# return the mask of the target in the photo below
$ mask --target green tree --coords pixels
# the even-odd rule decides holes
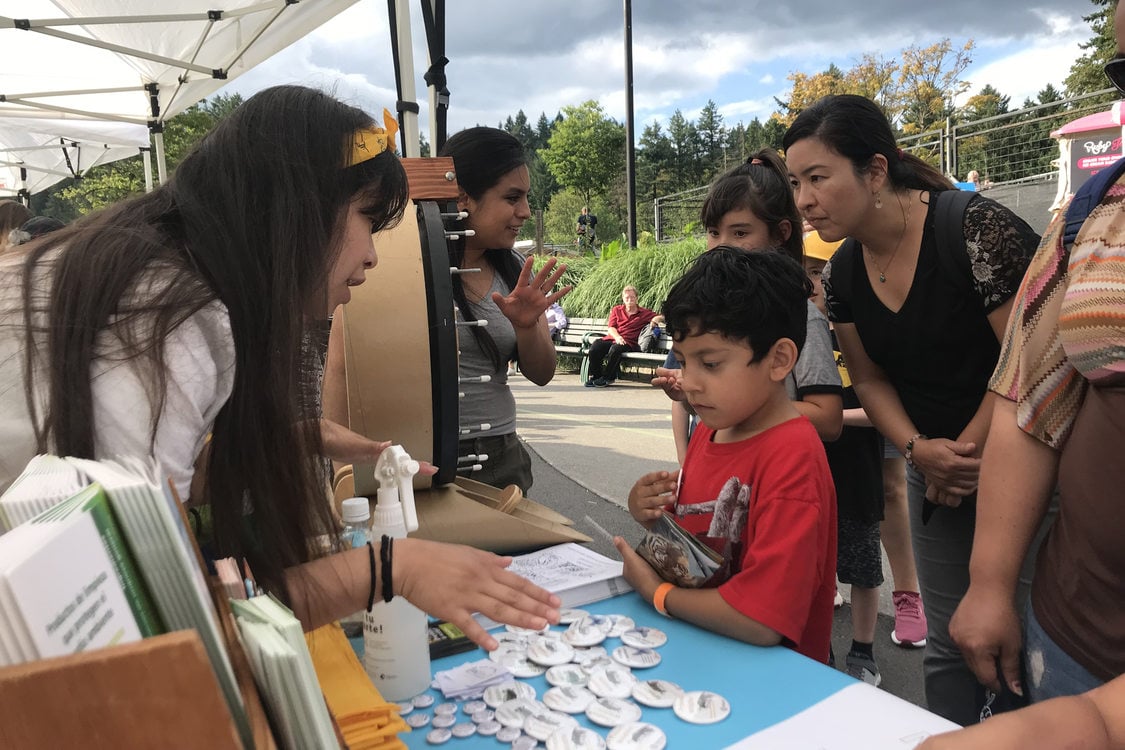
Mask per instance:
[[[1082,19],[1091,24],[1093,36],[1079,47],[1086,51],[1074,61],[1064,82],[1066,92],[1068,97],[1104,90],[1109,86],[1103,71],[1104,65],[1116,52],[1116,44],[1113,20],[1117,0],[1091,0],[1096,10]],[[1116,100],[1118,94],[1107,95],[1107,101]]]
[[[709,180],[723,169],[723,156],[727,133],[723,125],[723,119],[714,101],[709,100],[701,111],[696,123],[696,130],[698,134],[702,171],[704,180]]]
[[[97,167],[78,178],[60,182],[34,199],[33,208],[38,212],[69,221],[143,191],[145,186],[143,164],[141,158],[131,158]],[[203,100],[166,122],[163,131],[167,170],[170,175],[188,151],[220,121],[242,102],[241,95],[217,95],[210,100]]]
[[[780,115],[787,126],[806,108],[825,96],[837,94],[854,93],[848,85],[843,71],[832,62],[825,71],[811,75],[798,71],[791,73],[787,78],[792,84],[788,100],[774,99],[779,107]]]
[[[672,192],[672,186],[675,153],[670,139],[657,121],[645,126],[639,140],[636,155],[636,187],[638,203],[636,215],[638,226],[653,226],[654,221],[653,210],[654,201],[659,197]]]
[[[681,110],[676,110],[669,119],[668,130],[674,154],[673,169],[673,182],[671,186],[674,192],[699,185],[703,179],[703,172],[700,159],[700,144],[699,135],[694,123],[686,119]]]
[[[548,135],[550,131],[550,124],[545,115],[541,114],[538,127],[533,128],[523,110],[519,110],[515,118],[509,116],[501,126],[502,129],[516,137],[521,143],[528,157],[528,167],[531,185],[529,201],[534,210],[545,210],[554,194],[560,187],[538,153],[546,143],[540,135],[545,125]],[[534,228],[531,224],[526,224],[524,233],[533,232]]]
[[[1007,143],[1011,136],[1010,128],[1004,128],[1008,121],[992,119],[977,125],[975,121],[991,118],[1008,113],[1010,97],[1002,94],[993,86],[987,84],[976,94],[970,97],[962,108],[959,119],[968,124],[957,126],[957,177],[963,177],[973,170],[995,181],[1009,179],[1008,175],[1002,173],[1008,163],[1007,154],[1009,147]]]
[[[955,97],[966,90],[969,84],[959,78],[972,61],[973,40],[968,40],[960,49],[955,49],[947,37],[941,41],[926,47],[913,45],[903,50],[898,76],[899,94],[901,102],[901,127],[905,134],[922,133],[940,126],[953,111],[952,103]]]
[[[579,106],[568,106],[563,109],[563,120],[556,125],[547,147],[539,153],[548,169],[560,185],[578,192],[588,203],[592,196],[604,193],[624,167],[625,132],[624,127],[607,116],[596,101],[590,100]]]
[[[514,119],[511,115],[500,128],[516,137],[523,145],[525,149],[534,150],[540,147],[537,133],[531,126],[525,113],[520,109]]]

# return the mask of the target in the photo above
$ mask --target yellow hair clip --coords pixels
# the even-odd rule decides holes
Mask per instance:
[[[374,126],[358,130],[352,135],[350,155],[346,165],[350,167],[371,159],[388,150],[395,151],[395,137],[399,129],[397,122],[388,110],[383,109],[384,128]]]

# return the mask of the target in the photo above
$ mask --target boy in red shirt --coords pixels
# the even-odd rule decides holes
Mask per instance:
[[[717,248],[700,256],[671,290],[663,312],[674,341],[672,352],[683,368],[682,391],[702,421],[690,441],[677,490],[677,474],[664,471],[644,475],[629,494],[629,513],[646,528],[667,511],[692,534],[723,535],[741,545],[740,571],[715,589],[678,588],[664,581],[621,537],[614,541],[625,562],[625,576],[638,593],[664,613],[728,636],[762,646],[784,644],[822,663],[828,661],[835,592],[836,504],[833,482],[819,436],[809,420],[795,411],[784,384],[804,342],[810,285],[800,265],[778,252],[745,253],[733,248]],[[725,506],[717,518],[712,509],[718,504]]]

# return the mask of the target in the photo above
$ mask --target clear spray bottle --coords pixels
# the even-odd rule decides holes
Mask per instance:
[[[364,615],[364,663],[367,673],[386,700],[401,701],[422,693],[428,688],[431,680],[427,616],[400,595],[385,603],[377,594],[375,605]],[[374,469],[379,486],[372,527],[372,538],[377,541],[384,535],[396,539],[406,538],[408,532],[418,528],[413,491],[413,478],[420,466],[398,445],[392,445],[382,452]]]

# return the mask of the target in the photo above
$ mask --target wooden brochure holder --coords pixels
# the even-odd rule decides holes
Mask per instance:
[[[198,748],[239,750],[242,746],[201,639],[195,631],[178,631],[131,643],[68,656],[46,659],[0,669],[0,746],[6,750],[41,750],[45,748],[72,748],[116,750],[123,748]],[[234,622],[227,602],[212,586],[212,595],[218,605],[223,634],[248,717],[256,749],[273,750],[277,747],[259,697],[246,656],[234,631]]]
[[[193,630],[182,630],[148,638],[133,643],[0,668],[0,749],[9,750],[80,747],[86,750],[133,748],[198,748],[239,750],[243,746],[200,636]],[[236,627],[227,596],[213,578],[207,583],[218,617],[223,641],[240,691],[254,747],[258,750],[276,750],[277,746]],[[207,571],[174,485],[172,489],[184,525],[188,529],[195,561],[202,571]]]

